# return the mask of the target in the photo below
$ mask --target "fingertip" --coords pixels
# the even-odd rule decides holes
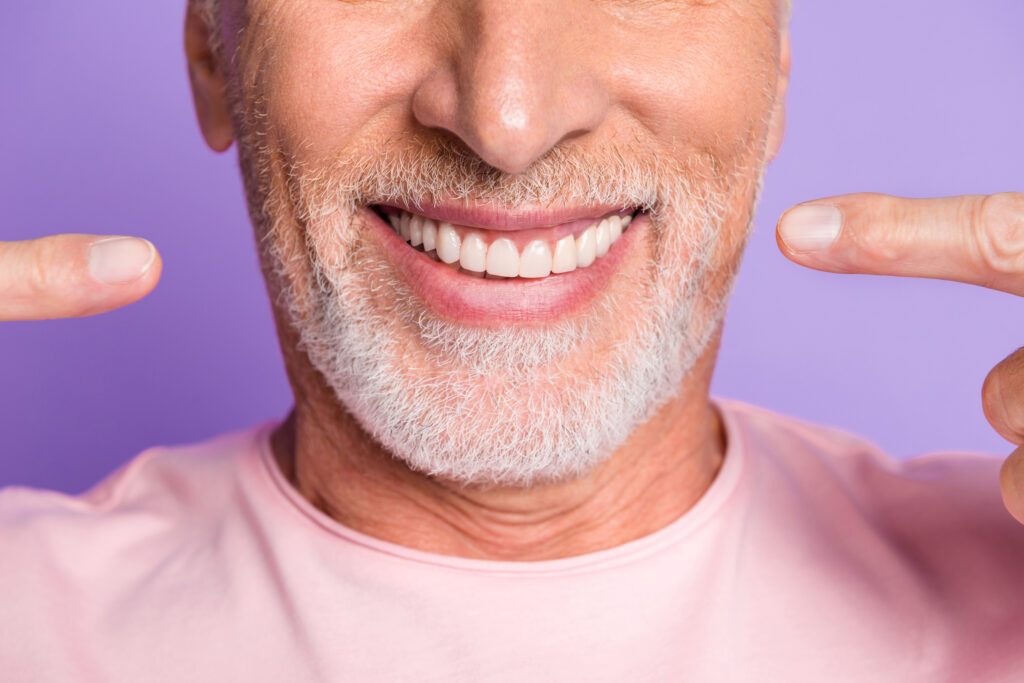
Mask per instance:
[[[783,251],[796,255],[815,253],[829,248],[837,241],[843,225],[843,213],[836,205],[825,203],[804,203],[790,208],[781,216],[777,225],[777,240]]]
[[[138,290],[138,296],[136,300],[143,298],[153,291],[159,282],[162,275],[162,258],[158,250],[153,245],[153,259],[150,265],[137,282]]]
[[[140,293],[139,299],[153,290],[158,283],[161,277],[163,264],[161,254],[154,244],[148,240],[143,238],[136,238],[145,243],[148,253],[148,258],[143,267],[140,268],[141,273],[138,278],[128,283],[129,285],[133,285],[136,291]]]
[[[147,239],[131,236],[109,236],[90,240],[86,250],[86,271],[92,283],[83,294],[83,306],[76,316],[89,316],[117,309],[135,302],[145,297],[156,287],[162,272],[162,259],[154,244]]]
[[[102,285],[127,285],[141,279],[153,265],[157,257],[157,251],[154,245],[146,239],[136,237],[119,236],[99,239],[89,245],[88,263],[90,276]]]

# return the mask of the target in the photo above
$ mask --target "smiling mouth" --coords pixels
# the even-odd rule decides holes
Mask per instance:
[[[638,212],[616,211],[594,218],[576,220],[549,227],[517,229],[491,230],[440,221],[395,207],[373,206],[374,210],[409,247],[466,275],[490,279],[539,279],[588,268],[605,256],[628,228]]]

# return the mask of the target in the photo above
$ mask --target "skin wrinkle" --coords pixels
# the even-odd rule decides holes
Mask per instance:
[[[658,94],[665,77],[656,70],[681,68],[660,57],[649,75],[611,65],[603,83],[625,95],[594,128],[564,136],[520,174],[510,175],[488,164],[453,131],[418,128],[415,121],[402,121],[390,103],[419,68],[413,57],[393,67],[387,87],[367,90],[359,79],[350,111],[322,116],[335,91],[323,87],[347,61],[324,52],[324,62],[294,70],[324,44],[314,35],[293,50],[288,41],[324,20],[311,6],[253,1],[247,5],[246,26],[237,29],[228,89],[249,205],[296,405],[294,417],[274,436],[275,457],[298,490],[325,513],[356,530],[421,549],[479,557],[537,559],[589,552],[650,533],[679,516],[699,498],[721,466],[722,432],[706,397],[723,314],[760,191],[770,113],[775,97],[777,27],[755,29],[762,2],[747,9],[723,0],[717,20],[700,29],[684,63],[699,71],[720,64],[709,44],[723,31],[758,32],[747,50],[722,66],[724,77],[753,85],[742,98],[691,74],[685,78],[699,85],[675,112]],[[610,287],[577,315],[543,325],[476,328],[440,318],[424,308],[382,255],[357,210],[393,199],[413,205],[437,196],[508,206],[609,202],[647,209],[653,222],[647,239],[637,243]],[[695,125],[676,133],[679,118]],[[350,65],[357,69],[371,41]],[[375,111],[359,97],[377,98]]]

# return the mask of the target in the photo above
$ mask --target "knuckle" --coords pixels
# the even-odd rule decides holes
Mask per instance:
[[[982,399],[983,411],[987,419],[997,431],[1006,436],[1006,431],[1009,427],[1007,411],[1002,396],[1002,368],[997,365],[986,378],[982,388]]]
[[[27,289],[30,297],[40,299],[58,294],[67,278],[68,267],[59,240],[49,239],[44,239],[37,242],[30,251],[27,259],[24,285]]]
[[[1004,462],[1000,471],[1000,484],[1001,494],[1005,507],[1019,522],[1024,523],[1024,487],[1022,483],[1024,479],[1024,454],[1019,447]]]
[[[854,240],[858,251],[874,263],[898,263],[908,256],[908,244],[904,235],[898,230],[892,228],[892,226],[907,225],[911,219],[903,205],[894,198],[878,196],[873,200],[876,205],[876,214],[884,219],[871,222],[878,228],[866,230],[854,234]]]
[[[865,234],[856,238],[856,248],[869,262],[886,264],[900,261],[903,255],[903,250],[895,234],[888,231],[872,235]]]
[[[1018,275],[1024,273],[1024,193],[1009,192],[989,195],[977,202],[974,207],[970,223],[975,243],[982,262],[989,270],[1002,275]]]
[[[984,413],[991,424],[1006,438],[1015,443],[1024,442],[1024,349],[1019,349],[1001,362],[990,372],[982,387],[982,401]]]
[[[1017,474],[1016,470],[1019,469],[1019,462],[1015,462],[1012,457],[1004,461],[1000,469],[999,480],[1001,496],[1005,507],[1010,514],[1020,522],[1021,516],[1018,511],[1020,504],[1019,499],[1020,493],[1017,484]]]

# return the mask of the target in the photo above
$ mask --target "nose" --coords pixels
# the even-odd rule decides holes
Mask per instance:
[[[412,100],[414,117],[424,126],[446,130],[460,138],[489,165],[510,174],[520,173],[562,141],[595,130],[607,118],[608,98],[595,67],[596,49],[587,42],[582,15],[593,2],[566,0],[469,0],[451,3],[446,23],[456,27],[444,58],[418,85]]]

